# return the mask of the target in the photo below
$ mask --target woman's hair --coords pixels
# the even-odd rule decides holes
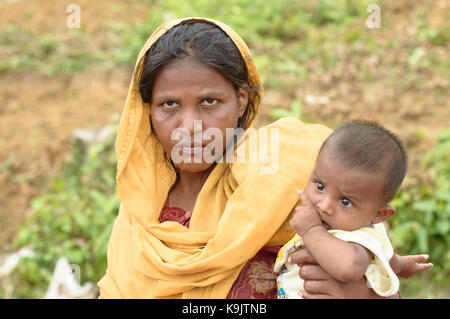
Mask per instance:
[[[240,88],[256,93],[255,95],[259,100],[258,89],[250,87],[250,82],[247,68],[244,60],[238,49],[229,36],[217,26],[205,22],[187,21],[172,28],[162,35],[151,47],[145,54],[140,77],[137,81],[142,99],[144,103],[151,103],[152,99],[152,89],[156,75],[161,71],[164,66],[178,59],[193,58],[203,64],[213,68],[227,78],[233,85],[236,91]],[[250,97],[248,103],[245,113],[238,120],[238,126],[245,130],[254,119],[256,112],[254,102]]]
[[[401,140],[393,133],[376,122],[367,120],[354,120],[343,125],[338,128],[325,140],[320,149],[319,154],[323,151],[332,153],[338,161],[350,168],[358,169],[364,172],[380,176],[385,179],[384,192],[384,198],[386,202],[392,201],[406,174],[408,163],[408,157],[404,146]]]

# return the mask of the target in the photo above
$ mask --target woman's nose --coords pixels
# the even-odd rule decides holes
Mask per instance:
[[[183,109],[182,115],[179,127],[186,131],[192,138],[201,138],[203,124],[199,114],[195,109]]]

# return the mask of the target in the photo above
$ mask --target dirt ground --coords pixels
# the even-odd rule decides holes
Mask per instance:
[[[91,70],[70,75],[48,76],[36,72],[17,74],[0,74],[0,241],[0,251],[7,248],[18,227],[30,214],[29,205],[32,198],[51,188],[51,176],[58,174],[64,161],[70,153],[72,132],[76,129],[97,129],[117,121],[124,103],[132,72],[131,68],[120,68],[111,70]],[[2,1],[0,3],[0,25],[13,24],[42,33],[50,32],[60,38],[67,32],[66,22],[69,15],[66,11],[68,5],[75,2],[64,0],[56,1],[34,0],[23,1],[19,0]],[[103,36],[112,21],[129,22],[141,21],[146,18],[150,5],[141,1],[97,1],[81,0],[76,2],[82,8],[81,20],[84,31],[98,41],[93,41],[92,50],[101,49]]]
[[[51,176],[58,174],[65,159],[69,155],[72,132],[76,129],[98,129],[117,120],[122,109],[133,70],[127,66],[110,70],[91,69],[70,75],[47,76],[37,73],[6,74],[0,76],[0,248],[6,249],[18,227],[30,214],[29,204],[33,197],[49,189]],[[362,82],[353,76],[352,66],[342,63],[337,66],[332,74],[313,75],[306,81],[282,91],[267,89],[263,103],[263,113],[256,125],[260,126],[272,121],[267,114],[271,107],[284,107],[299,97],[304,103],[304,117],[311,121],[323,123],[332,127],[339,121],[357,118],[367,118],[377,120],[398,134],[406,143],[411,156],[410,175],[424,174],[418,168],[418,163],[423,153],[433,145],[433,136],[442,129],[450,127],[450,94],[448,78],[430,78],[425,88],[399,91],[393,88],[381,77],[369,82]],[[14,23],[52,31],[57,24],[64,28],[67,15],[65,9],[71,1],[0,1],[0,24]],[[93,22],[86,25],[87,31],[95,35],[107,27],[106,22],[114,19],[138,21],[145,18],[148,5],[136,1],[123,11],[124,1],[87,1],[76,1],[84,8],[82,18]],[[305,98],[309,94],[320,96],[328,96],[328,104],[308,103]],[[385,59],[403,59],[402,55],[392,51]],[[393,33],[403,34],[402,24],[400,20]],[[372,61],[383,70],[383,61]],[[418,129],[424,133],[425,139],[418,138]],[[435,94],[437,87],[441,91],[439,99]],[[417,74],[421,78],[427,74]]]

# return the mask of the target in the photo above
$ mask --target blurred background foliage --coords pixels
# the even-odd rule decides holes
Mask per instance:
[[[280,92],[290,97],[289,103],[272,103],[265,115],[266,122],[285,116],[294,116],[306,121],[322,122],[333,128],[350,117],[352,111],[344,108],[327,111],[327,98],[311,111],[296,90],[298,86],[320,75],[335,83],[345,79],[348,74],[345,70],[356,60],[357,68],[350,82],[372,83],[379,79],[389,83],[395,94],[405,94],[429,86],[428,79],[440,79],[432,89],[432,94],[439,103],[447,105],[446,94],[449,82],[442,83],[442,77],[448,81],[450,62],[448,54],[450,31],[448,23],[430,25],[426,5],[408,10],[408,25],[414,28],[408,43],[392,37],[376,38],[365,26],[367,5],[377,2],[382,8],[382,29],[393,30],[397,23],[396,9],[384,1],[280,0],[193,0],[189,1],[169,0],[115,2],[109,5],[112,11],[125,13],[130,3],[145,4],[146,11],[143,19],[110,21],[101,29],[101,36],[89,29],[89,20],[83,17],[83,2],[81,28],[67,32],[67,28],[41,30],[9,22],[0,24],[0,76],[16,76],[29,72],[41,73],[48,77],[72,76],[89,69],[108,70],[122,67],[132,70],[139,51],[153,30],[167,20],[188,16],[203,16],[220,20],[232,26],[244,39],[250,47],[264,82],[265,90]],[[88,149],[72,142],[59,172],[42,178],[49,186],[30,201],[30,215],[12,238],[9,248],[13,250],[30,245],[38,254],[36,258],[22,258],[17,269],[9,277],[1,279],[0,297],[19,298],[41,298],[48,287],[56,260],[65,255],[71,263],[80,265],[82,282],[98,282],[106,270],[106,250],[114,219],[117,214],[119,203],[115,185],[114,136],[107,140]],[[433,138],[426,151],[411,149],[418,174],[408,173],[403,187],[392,203],[399,211],[390,221],[390,236],[397,252],[401,254],[428,253],[435,266],[432,270],[407,280],[401,280],[402,298],[450,298],[450,131],[443,130],[435,137],[413,127],[413,139]],[[13,157],[0,161],[0,172],[14,174]],[[8,285],[14,288],[7,295],[2,288]],[[125,94],[118,103],[123,105]]]

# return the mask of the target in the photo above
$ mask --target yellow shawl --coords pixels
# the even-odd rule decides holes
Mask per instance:
[[[99,282],[100,298],[225,298],[244,265],[264,246],[283,245],[294,234],[287,223],[288,217],[298,201],[296,191],[305,187],[309,174],[313,167],[317,152],[322,142],[330,133],[329,129],[320,125],[305,124],[294,118],[281,119],[267,128],[277,128],[279,133],[279,158],[276,172],[262,174],[261,169],[264,164],[247,161],[230,164],[218,163],[210,174],[198,195],[191,219],[189,229],[175,222],[159,223],[158,218],[176,176],[166,163],[161,145],[151,131],[149,120],[149,107],[142,102],[138,88],[132,79],[129,89],[116,140],[117,172],[117,183],[121,204],[118,216],[115,221],[108,248],[106,274]],[[187,18],[169,22],[159,27],[149,38],[140,53],[135,68],[135,75],[140,72],[144,54],[164,32],[185,20],[206,21],[219,27],[229,35],[240,51],[246,63],[253,87],[259,86],[261,98],[263,93],[261,80],[248,48],[241,38],[228,26],[217,21],[201,18]],[[247,143],[243,143],[237,150],[247,150]],[[260,109],[259,101],[255,100],[257,114]]]

